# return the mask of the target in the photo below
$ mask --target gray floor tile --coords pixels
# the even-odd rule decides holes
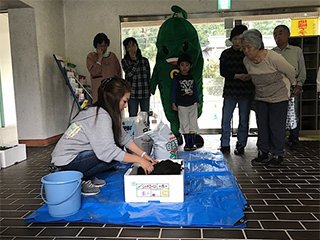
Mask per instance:
[[[246,229],[190,228],[182,228],[151,226],[133,226],[84,223],[23,223],[24,218],[39,208],[44,204],[40,196],[41,178],[48,173],[46,168],[50,163],[50,156],[55,144],[44,147],[27,147],[27,160],[7,168],[0,170],[0,239],[7,240],[50,239],[54,240],[75,239],[100,240],[105,239],[114,240],[118,239],[135,240],[161,239],[172,240],[217,239],[319,239],[320,197],[320,172],[319,141],[302,141],[299,150],[293,151],[286,149],[284,163],[276,168],[268,168],[264,166],[251,166],[251,161],[257,154],[256,137],[249,137],[245,155],[239,156],[232,154],[237,138],[231,137],[231,153],[224,156],[251,208],[244,212],[248,220]],[[199,150],[216,151],[219,146],[220,135],[203,135],[205,146]]]

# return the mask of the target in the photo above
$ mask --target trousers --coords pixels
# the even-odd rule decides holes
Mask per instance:
[[[276,103],[270,103],[262,101],[256,101],[256,105],[257,109],[256,109],[258,129],[258,149],[264,153],[268,153],[271,150],[274,155],[279,156],[284,156],[285,141],[286,125],[286,121],[288,101],[284,101]]]
[[[222,113],[222,132],[220,140],[221,142],[221,146],[230,146],[231,125],[231,121],[235,107],[238,103],[239,111],[239,122],[237,135],[237,139],[238,143],[245,147],[247,143],[248,134],[249,126],[249,115],[250,111],[251,99],[242,99],[228,98],[224,98]]]
[[[121,163],[117,161],[112,161],[109,163],[99,160],[96,156],[94,152],[95,151],[89,150],[91,151],[86,151],[79,153],[77,157],[71,162],[67,165],[63,166],[59,166],[58,169],[62,171],[70,170],[79,171],[83,173],[83,180],[90,180],[100,173],[106,171],[111,168],[116,166]]]

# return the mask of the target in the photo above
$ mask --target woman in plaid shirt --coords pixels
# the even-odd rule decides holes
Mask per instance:
[[[131,84],[132,90],[130,98],[128,104],[129,112],[129,116],[133,117],[137,116],[138,110],[139,105],[140,107],[140,111],[144,111],[149,113],[150,103],[150,67],[148,59],[142,56],[141,51],[135,38],[131,37],[130,38],[126,38],[123,42],[126,52],[125,56],[122,60],[122,66],[125,73],[125,79]]]

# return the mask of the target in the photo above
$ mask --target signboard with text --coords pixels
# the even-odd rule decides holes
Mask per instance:
[[[307,18],[303,19],[292,19],[291,22],[291,36],[301,36],[318,35],[318,32],[319,18]]]

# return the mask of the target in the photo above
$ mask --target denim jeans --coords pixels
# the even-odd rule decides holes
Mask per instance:
[[[139,106],[140,104],[140,110],[143,111],[148,112],[149,114],[150,106],[150,98],[138,99],[134,99],[130,98],[128,102],[129,117],[133,117],[137,116]]]
[[[109,163],[100,160],[96,157],[95,153],[91,150],[89,151],[85,151],[78,154],[78,155],[72,162],[65,166],[58,167],[58,169],[62,171],[69,170],[79,171],[83,173],[83,180],[88,180],[92,179],[97,175],[100,173],[105,171],[121,163],[117,161],[112,161]]]
[[[150,98],[138,99],[134,99],[130,98],[128,102],[128,105],[129,117],[136,117],[138,112],[139,104],[140,106],[140,111],[148,112],[147,113],[147,123],[149,127],[149,120],[150,102]]]
[[[250,111],[251,99],[240,99],[228,98],[224,98],[222,113],[222,134],[220,139],[221,143],[221,146],[230,146],[231,125],[231,121],[235,107],[238,103],[239,111],[239,122],[237,136],[238,143],[245,147],[247,143],[248,134],[249,126],[249,115]]]

